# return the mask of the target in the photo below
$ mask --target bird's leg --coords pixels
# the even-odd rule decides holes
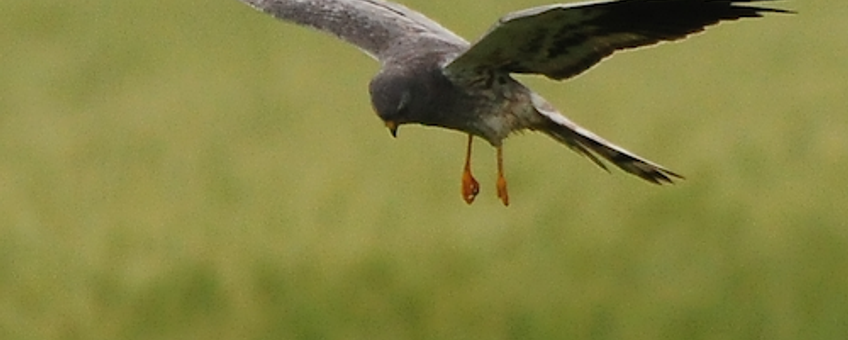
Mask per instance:
[[[509,205],[509,201],[507,189],[507,185],[506,180],[504,176],[503,165],[503,155],[502,146],[497,146],[496,151],[497,149],[497,190],[498,196],[506,207]]]
[[[464,168],[462,176],[462,197],[467,204],[471,204],[479,192],[479,184],[471,173],[470,161],[473,136],[469,133],[468,138]]]

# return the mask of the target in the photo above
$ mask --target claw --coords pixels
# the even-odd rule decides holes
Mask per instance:
[[[507,189],[507,184],[506,180],[504,176],[503,167],[503,162],[502,147],[498,145],[497,150],[497,184],[497,193],[505,207],[509,205],[509,199]]]
[[[462,194],[463,200],[468,204],[472,204],[479,192],[479,184],[476,180],[472,175],[469,168],[467,168],[463,171],[462,180]]]
[[[505,207],[509,205],[509,199],[506,185],[506,181],[504,177],[499,177],[497,180],[497,188],[498,196],[501,200]]]
[[[469,134],[467,146],[465,163],[462,176],[462,198],[467,204],[471,204],[479,193],[479,184],[473,176],[471,172],[470,162],[472,141],[473,136]]]

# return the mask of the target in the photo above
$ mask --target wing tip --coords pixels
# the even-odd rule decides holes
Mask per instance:
[[[677,183],[676,181],[686,180],[684,176],[663,168],[657,168],[652,171],[648,173],[636,174],[638,176],[654,184],[661,185],[665,185],[667,184],[672,185]]]
[[[677,173],[667,169],[661,166],[628,154],[620,153],[609,160],[623,170],[651,183],[659,185],[674,184],[680,180],[685,180],[685,177]]]

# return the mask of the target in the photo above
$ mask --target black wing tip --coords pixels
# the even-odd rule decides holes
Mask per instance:
[[[683,176],[654,163],[644,160],[636,156],[617,150],[612,150],[616,153],[607,156],[606,158],[624,171],[639,177],[649,182],[659,185],[670,184],[674,184],[676,180],[685,180]]]
[[[639,162],[638,165],[629,166],[622,164],[616,164],[623,170],[651,183],[659,185],[676,184],[676,181],[685,180],[685,177],[672,171],[653,164],[643,162]]]
[[[666,169],[656,169],[653,171],[648,173],[638,174],[636,175],[654,184],[661,185],[665,185],[667,184],[672,185],[677,183],[675,182],[687,179],[683,176]]]
[[[753,17],[762,17],[764,13],[772,13],[793,14],[797,14],[797,12],[792,10],[788,10],[779,8],[765,7],[754,6],[740,5],[738,4],[745,3],[770,2],[775,1],[781,1],[779,0],[712,0],[711,2],[721,2],[729,4],[731,8],[748,11],[751,11]]]
[[[745,15],[740,15],[739,18],[757,18],[764,17],[764,14],[768,13],[789,14],[797,14],[796,11],[777,8],[762,7],[754,6],[733,6],[732,8],[737,10],[741,10],[745,11]]]

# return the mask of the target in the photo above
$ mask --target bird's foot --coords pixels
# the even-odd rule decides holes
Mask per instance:
[[[509,199],[507,189],[507,184],[505,179],[503,176],[499,176],[497,180],[497,192],[498,196],[501,200],[505,207],[509,205]]]
[[[463,172],[462,179],[462,198],[467,204],[471,204],[479,193],[479,184],[475,178],[471,174],[470,168],[465,168]]]
[[[503,163],[503,149],[501,145],[496,148],[497,156],[497,193],[505,207],[509,205],[509,200],[507,190],[507,185],[506,180],[504,176]]]
[[[462,177],[462,198],[467,204],[471,204],[474,200],[479,192],[479,184],[471,173],[471,164],[470,166],[471,150],[473,137],[470,133],[468,136],[465,160]]]

